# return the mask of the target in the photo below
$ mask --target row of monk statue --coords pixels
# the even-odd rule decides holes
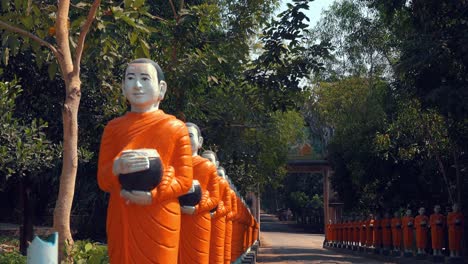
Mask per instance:
[[[434,205],[434,212],[429,217],[425,215],[425,208],[419,208],[417,216],[413,217],[411,209],[407,209],[403,217],[400,216],[400,212],[396,211],[391,219],[389,212],[385,213],[383,218],[380,218],[379,214],[370,214],[367,218],[362,215],[355,217],[348,217],[336,223],[330,222],[326,228],[326,235],[325,244],[330,246],[343,247],[358,250],[370,249],[380,253],[388,254],[392,250],[394,255],[400,255],[402,251],[404,256],[413,256],[414,248],[418,257],[424,257],[432,248],[432,254],[436,257],[443,257],[442,249],[448,247],[450,257],[459,259],[462,248],[462,244],[464,219],[457,204],[453,204],[451,213],[450,211],[446,217],[440,212],[442,208],[438,205]],[[446,242],[448,239],[448,246]]]
[[[258,238],[259,225],[227,176],[225,170],[220,166],[215,151],[206,151],[199,155],[203,142],[200,128],[192,123],[185,123],[159,109],[159,104],[163,100],[167,87],[162,70],[158,64],[149,59],[136,59],[128,64],[123,81],[122,90],[132,109],[124,115],[110,121],[105,127],[101,142],[98,166],[98,185],[104,191],[110,193],[107,218],[108,251],[111,263],[133,263],[137,264],[154,263],[172,264],[181,263],[231,263],[238,259]]]

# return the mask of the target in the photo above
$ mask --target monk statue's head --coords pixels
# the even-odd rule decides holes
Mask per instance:
[[[187,122],[186,125],[188,129],[191,144],[192,152],[192,156],[194,156],[198,155],[198,150],[201,149],[203,142],[203,137],[202,137],[200,128],[195,124],[193,123]]]
[[[220,166],[217,168],[217,172],[219,176],[226,180],[227,180],[226,172],[224,168],[225,167]]]
[[[202,153],[202,155],[203,157],[211,161],[216,167],[217,169],[219,166],[219,162],[217,156],[215,152],[210,150],[207,150]]]
[[[406,216],[412,216],[412,210],[411,209],[407,209],[406,212]]]
[[[155,62],[149,59],[141,58],[132,61],[128,64],[123,81],[122,89],[124,95],[131,104],[131,111],[140,113],[153,111],[159,109],[159,104],[164,98],[165,92],[166,94],[167,85],[165,81],[164,75],[159,65]]]
[[[439,212],[440,214],[441,209],[440,205],[435,205],[434,208],[434,213],[438,214]]]
[[[419,215],[424,215],[425,213],[425,209],[426,208],[422,207],[421,208],[420,207],[418,211]]]
[[[458,212],[459,210],[459,205],[456,203],[455,202],[452,206],[452,211],[454,212]]]

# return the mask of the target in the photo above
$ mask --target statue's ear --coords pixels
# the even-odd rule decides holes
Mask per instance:
[[[203,144],[203,137],[199,137],[199,149],[201,149]]]
[[[163,100],[164,98],[164,96],[167,90],[167,83],[164,81],[160,81],[159,84],[160,91],[159,96],[160,100]]]

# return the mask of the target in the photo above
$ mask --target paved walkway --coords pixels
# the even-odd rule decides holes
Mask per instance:
[[[261,216],[261,245],[257,261],[259,263],[279,263],[277,264],[291,263],[334,264],[363,263],[369,264],[380,263],[396,263],[394,262],[387,262],[365,258],[360,256],[354,255],[343,254],[337,251],[333,251],[322,247],[324,236],[320,234],[311,234],[303,233],[293,228],[286,223],[279,222],[275,216],[265,214]]]

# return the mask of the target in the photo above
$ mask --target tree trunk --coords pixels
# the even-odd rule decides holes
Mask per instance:
[[[63,162],[60,180],[59,192],[54,212],[54,228],[59,234],[59,258],[63,260],[63,250],[66,245],[67,252],[73,243],[70,227],[70,217],[74,193],[78,162],[78,153],[77,149],[78,143],[78,110],[81,96],[80,87],[80,81],[78,76],[73,76],[67,86],[66,100],[62,110],[63,126]]]
[[[33,210],[30,197],[31,191],[31,186],[29,176],[22,176],[20,182],[20,187],[22,210],[22,224],[20,228],[20,251],[22,255],[27,255],[27,248],[29,244],[33,238]]]

